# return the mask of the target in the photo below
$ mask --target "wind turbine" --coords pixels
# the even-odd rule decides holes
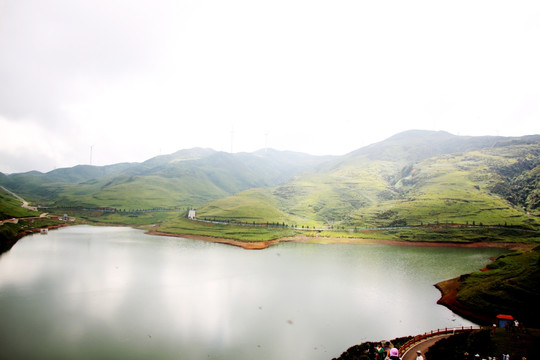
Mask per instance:
[[[234,135],[234,124],[232,124],[231,127],[231,147],[230,151],[231,155],[233,153],[233,149]]]
[[[90,148],[90,165],[92,165],[92,161],[93,149],[94,145],[91,145]]]

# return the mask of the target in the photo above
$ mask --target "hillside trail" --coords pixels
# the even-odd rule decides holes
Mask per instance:
[[[30,207],[29,203],[20,196],[9,190],[3,186],[0,185],[0,189],[1,188],[6,192],[18,199],[18,200],[22,202],[22,203],[21,207],[33,211],[38,211],[37,207],[31,206]]]

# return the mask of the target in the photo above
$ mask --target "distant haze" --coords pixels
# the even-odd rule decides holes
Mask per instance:
[[[191,147],[206,147],[229,152],[253,151],[267,147],[323,155],[341,155],[408,129],[444,130],[459,135],[489,135],[516,136],[540,133],[540,1],[501,2],[485,1],[456,1],[445,3],[429,1],[388,1],[384,2],[283,0],[267,1],[144,1],[0,0],[0,172],[45,171],[80,164],[104,165],[121,162],[138,162]]]

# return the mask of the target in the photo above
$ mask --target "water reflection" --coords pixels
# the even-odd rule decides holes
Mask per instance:
[[[284,244],[261,251],[248,251],[228,246],[175,238],[153,237],[132,229],[81,226],[52,231],[46,236],[35,235],[25,238],[0,259],[0,335],[9,346],[3,352],[11,357],[90,358],[101,357],[219,359],[328,359],[338,355],[349,346],[367,340],[377,340],[427,331],[439,327],[451,327],[471,324],[434,303],[440,295],[432,285],[436,282],[484,267],[490,257],[502,253],[497,249],[417,248],[378,246]]]

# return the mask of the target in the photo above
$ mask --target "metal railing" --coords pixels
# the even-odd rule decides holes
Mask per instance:
[[[433,330],[420,335],[417,335],[407,342],[400,347],[399,351],[399,355],[402,356],[411,348],[417,344],[427,339],[441,335],[454,334],[460,332],[478,330],[482,327],[478,326],[463,327],[448,328]]]

